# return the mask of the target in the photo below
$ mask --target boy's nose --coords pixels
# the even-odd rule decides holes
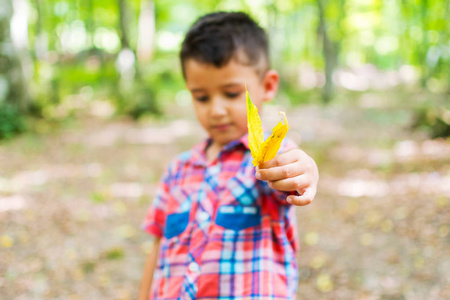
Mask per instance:
[[[221,117],[225,115],[226,115],[226,109],[224,103],[219,99],[214,99],[211,104],[211,115],[214,117]]]

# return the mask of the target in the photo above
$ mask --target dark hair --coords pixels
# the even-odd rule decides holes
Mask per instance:
[[[186,79],[185,68],[185,61],[191,58],[200,62],[214,65],[219,68],[225,65],[233,58],[238,59],[240,63],[256,67],[257,72],[261,75],[269,69],[268,40],[265,31],[253,20],[247,14],[240,12],[215,12],[200,17],[190,28],[184,39],[180,53],[180,57],[183,75]]]

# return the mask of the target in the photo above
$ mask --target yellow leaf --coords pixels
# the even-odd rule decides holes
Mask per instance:
[[[333,282],[328,274],[320,273],[316,280],[316,282],[317,288],[322,292],[328,292],[332,290],[333,290],[334,286]]]
[[[310,246],[315,245],[319,242],[320,238],[319,234],[316,232],[307,232],[304,238],[305,243]]]
[[[323,267],[326,263],[327,261],[327,257],[323,254],[320,253],[316,255],[310,261],[309,265],[314,269],[319,269]]]
[[[249,95],[248,91],[246,89],[247,109],[247,119],[248,133],[249,145],[251,152],[253,158],[257,157],[259,153],[261,144],[262,144],[264,139],[261,121],[258,113],[258,109],[256,107],[252,102]]]
[[[272,133],[270,137],[264,141],[261,147],[260,153],[261,157],[261,162],[264,162],[273,159],[276,155],[281,145],[281,143],[286,135],[289,128],[286,117],[284,112],[280,112],[284,118],[284,124],[280,121],[274,128]]]
[[[12,238],[8,235],[3,235],[1,236],[0,237],[0,245],[4,248],[9,248],[13,246],[14,242]]]
[[[261,163],[274,158],[279,150],[282,141],[285,137],[289,128],[286,117],[284,112],[280,112],[285,119],[281,121],[273,128],[271,136],[264,141],[263,132],[260,118],[256,107],[251,100],[248,91],[246,91],[247,105],[247,121],[249,137],[249,146],[253,160],[253,165],[257,166]]]

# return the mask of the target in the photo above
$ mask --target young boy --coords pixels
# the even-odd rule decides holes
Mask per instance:
[[[297,280],[296,252],[297,244],[295,212],[291,205],[301,206],[309,204],[315,196],[318,179],[316,162],[291,142],[284,142],[277,157],[254,168],[248,144],[246,108],[246,85],[256,107],[261,110],[262,102],[273,99],[278,89],[278,72],[269,68],[267,36],[264,31],[244,13],[230,13],[220,12],[203,16],[194,23],[185,37],[180,55],[184,78],[193,98],[193,103],[198,120],[210,136],[207,140],[175,158],[169,166],[161,182],[154,201],[144,223],[145,230],[156,237],[145,267],[139,298],[145,299],[295,299]]]

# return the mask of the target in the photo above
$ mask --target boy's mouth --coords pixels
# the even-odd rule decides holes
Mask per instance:
[[[226,124],[213,125],[212,127],[213,129],[219,131],[224,131],[228,130],[231,126],[231,123],[228,123]]]

